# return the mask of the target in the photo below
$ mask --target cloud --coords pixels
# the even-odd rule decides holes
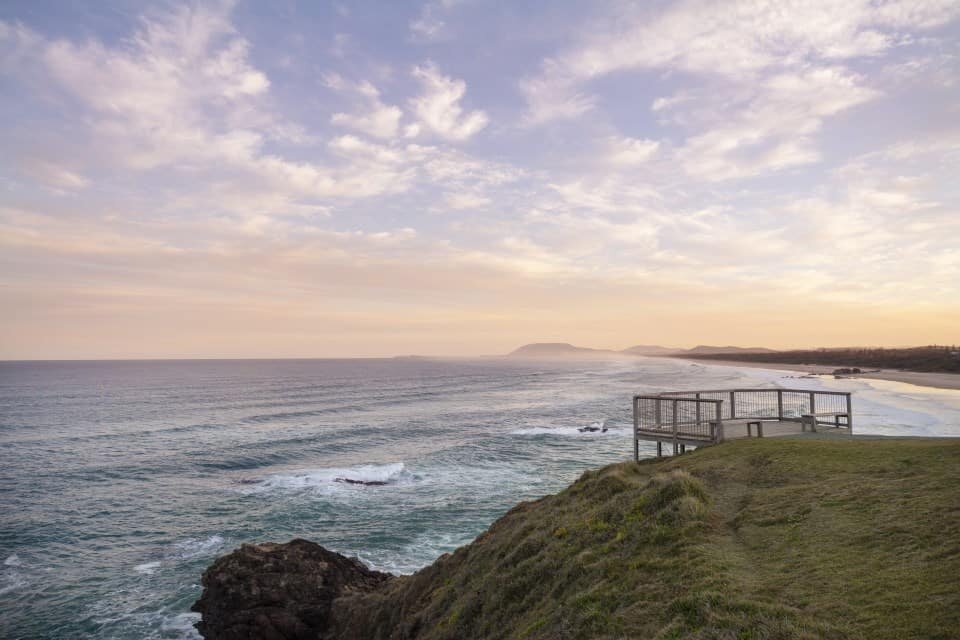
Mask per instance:
[[[528,120],[534,123],[580,116],[596,100],[580,88],[589,80],[617,72],[662,70],[740,78],[765,71],[798,70],[809,64],[822,65],[838,60],[874,56],[895,46],[904,31],[926,30],[946,23],[960,15],[960,4],[946,0],[916,1],[894,0],[878,3],[867,0],[853,0],[839,4],[830,0],[761,3],[750,0],[695,0],[678,3],[658,11],[645,4],[635,11],[600,20],[590,28],[580,45],[543,61],[540,73],[521,84],[528,101]]]
[[[89,185],[90,181],[82,175],[61,165],[51,162],[40,160],[26,162],[25,170],[30,176],[46,185],[55,189],[77,190],[83,189]]]
[[[401,144],[384,145],[371,142],[363,136],[389,141],[400,135],[403,110],[383,102],[378,89],[369,82],[350,83],[334,73],[325,77],[327,85],[356,99],[358,110],[331,114],[331,123],[359,134],[332,137],[319,152],[302,128],[274,112],[270,79],[250,62],[250,43],[237,33],[230,19],[230,3],[180,7],[141,18],[134,35],[112,46],[92,38],[82,42],[48,40],[28,29],[3,25],[2,46],[14,48],[21,58],[37,62],[48,79],[78,105],[77,117],[92,137],[87,162],[138,172],[154,172],[168,169],[206,178],[211,186],[228,179],[252,202],[267,202],[266,193],[277,207],[299,207],[301,199],[361,199],[408,190],[418,179],[431,180],[438,164],[452,161],[443,149]],[[432,64],[414,70],[425,91],[411,103],[421,121],[404,126],[404,134],[413,137],[426,130],[445,140],[464,141],[488,124],[483,111],[465,112],[459,104],[466,91],[465,82],[442,76]],[[65,189],[88,186],[78,169],[54,171],[54,163],[39,158],[32,173]],[[313,146],[312,153],[287,153],[279,143]],[[229,199],[243,216],[251,213],[242,200]],[[201,193],[194,193],[194,202],[208,201]]]
[[[422,93],[411,100],[411,107],[421,123],[426,129],[444,139],[454,141],[465,141],[484,128],[489,122],[488,116],[481,110],[465,112],[460,103],[466,92],[466,85],[464,81],[442,75],[434,64],[429,63],[413,68],[413,76],[421,83]]]
[[[248,62],[249,43],[234,33],[226,6],[211,5],[177,9],[150,19],[142,19],[140,28],[131,39],[112,49],[93,39],[80,44],[61,39],[47,43],[41,55],[47,69],[60,86],[96,115],[95,128],[115,144],[125,161],[133,167],[148,168],[190,161],[197,155],[234,161],[255,152],[263,138],[252,129],[270,125],[270,118],[256,108],[254,100],[266,93],[270,85],[268,78]]]
[[[759,175],[815,162],[821,159],[813,138],[820,129],[825,119],[878,97],[878,92],[865,86],[862,78],[834,66],[772,75],[742,95],[732,96],[728,102],[723,99],[723,89],[716,91],[720,108],[713,112],[693,102],[693,112],[678,119],[682,122],[697,124],[706,128],[704,132],[691,135],[677,152],[677,158],[692,177],[715,181]],[[682,109],[692,103],[681,102],[677,108]],[[672,109],[661,105],[659,110],[663,112]]]
[[[430,5],[426,5],[419,16],[410,22],[409,26],[411,33],[416,40],[432,40],[438,37],[442,31],[444,24],[443,20],[436,16]]]
[[[614,137],[608,140],[608,146],[607,157],[608,161],[616,165],[622,165],[626,166],[642,164],[651,159],[657,152],[660,147],[660,142],[653,140],[624,137]]]
[[[447,208],[455,210],[472,209],[482,207],[488,205],[492,202],[490,198],[473,193],[461,193],[450,193],[445,197],[444,202]]]
[[[574,119],[592,110],[596,105],[596,98],[581,91],[578,78],[563,71],[561,66],[552,60],[546,60],[543,65],[544,71],[541,75],[522,79],[518,85],[527,102],[527,112],[524,117],[526,125],[535,126],[556,120]]]
[[[444,39],[447,35],[447,27],[444,16],[451,9],[462,2],[462,0],[429,0],[422,5],[418,16],[410,21],[408,25],[412,39],[416,42],[430,42]]]
[[[383,103],[380,98],[380,91],[367,81],[354,85],[350,85],[342,80],[339,76],[328,77],[328,85],[335,89],[348,91],[360,97],[361,103],[357,113],[350,113],[338,112],[331,117],[331,122],[336,125],[352,129],[377,138],[386,139],[395,137],[398,133],[403,112],[399,107]]]

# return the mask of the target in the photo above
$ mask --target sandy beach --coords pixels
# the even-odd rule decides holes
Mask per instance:
[[[914,372],[894,370],[878,370],[844,377],[886,380],[906,383],[921,386],[954,390],[960,390],[960,374],[925,372]],[[800,372],[818,375],[830,375],[836,369],[841,368],[845,365],[832,366],[752,362],[725,360],[682,358],[682,359],[705,364]]]

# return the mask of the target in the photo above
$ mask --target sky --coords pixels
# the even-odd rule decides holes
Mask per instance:
[[[589,346],[732,344],[773,348],[957,343],[960,330],[960,0],[590,2],[447,0],[419,2],[172,2],[4,0],[0,13],[0,359],[319,357],[497,354],[528,342],[559,341]]]

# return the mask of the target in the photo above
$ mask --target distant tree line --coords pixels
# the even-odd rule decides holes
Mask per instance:
[[[795,350],[766,353],[721,353],[687,356],[701,359],[731,360],[768,363],[800,364],[870,368],[898,369],[911,371],[960,373],[960,345],[929,345],[920,347],[902,348],[859,347],[855,348],[824,348],[812,350]]]

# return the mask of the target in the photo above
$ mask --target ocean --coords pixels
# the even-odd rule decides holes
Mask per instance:
[[[410,573],[471,540],[514,504],[558,491],[589,469],[632,457],[630,399],[633,393],[656,390],[776,385],[853,391],[856,432],[895,435],[960,435],[960,393],[887,382],[800,377],[795,373],[697,364],[679,360],[647,358],[571,362],[400,358],[333,360],[0,362],[0,638],[197,638],[189,607],[200,594],[199,577],[212,560],[245,542],[307,538],[387,572]],[[336,481],[345,478],[386,483],[370,486]]]

